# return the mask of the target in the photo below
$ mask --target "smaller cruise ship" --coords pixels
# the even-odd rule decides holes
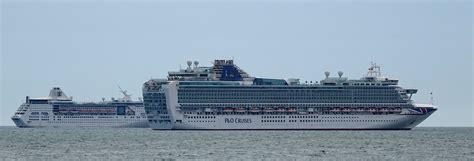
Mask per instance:
[[[17,110],[12,118],[17,127],[100,127],[117,127],[140,128],[145,128],[149,127],[144,109],[142,100],[136,101],[132,100],[131,95],[127,94],[127,91],[120,89],[120,92],[125,96],[120,99],[113,99],[110,101],[105,101],[104,97],[101,102],[96,102],[80,103],[72,101],[72,97],[68,97],[58,86],[51,89],[49,96],[36,98],[30,98],[26,95],[26,100]]]

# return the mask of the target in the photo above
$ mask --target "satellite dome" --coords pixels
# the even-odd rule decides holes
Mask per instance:
[[[327,70],[325,73],[326,78],[328,78],[330,74],[329,70],[328,72]]]
[[[188,68],[189,67],[192,65],[192,61],[187,61]]]
[[[342,71],[339,71],[338,74],[340,78],[342,77],[343,73]]]

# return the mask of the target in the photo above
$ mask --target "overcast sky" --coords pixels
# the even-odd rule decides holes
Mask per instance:
[[[169,70],[178,70],[180,65],[184,67],[187,60],[198,60],[202,66],[209,66],[214,59],[234,59],[236,64],[253,76],[279,78],[299,78],[310,81],[324,79],[324,71],[329,71],[334,75],[339,71],[344,71],[344,75],[357,80],[365,74],[371,60],[381,65],[383,75],[399,79],[403,87],[420,89],[413,98],[418,102],[430,103],[430,92],[434,93],[434,103],[440,109],[420,126],[473,126],[473,41],[472,1],[432,1],[428,0],[410,1],[351,1],[347,0],[331,1],[282,0],[275,2],[267,0],[257,1],[208,1],[204,2],[186,1],[118,1],[111,0],[99,2],[85,1],[25,1],[1,0],[1,89],[0,126],[14,126],[10,118],[27,95],[34,97],[45,96],[53,86],[59,86],[77,101],[99,101],[103,98],[120,97],[117,86],[127,89],[135,98],[141,96],[141,84],[151,78],[164,78]]]

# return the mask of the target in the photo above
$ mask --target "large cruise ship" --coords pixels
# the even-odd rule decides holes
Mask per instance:
[[[252,77],[240,68],[231,60],[215,60],[212,67],[201,67],[197,61],[187,61],[188,68],[173,72],[168,72],[168,79],[151,79],[143,84],[143,94],[145,110],[147,114],[149,126],[153,129],[191,129],[214,130],[238,130],[242,129],[255,130],[269,129],[273,130],[284,129],[342,130],[406,130],[411,129],[419,124],[437,110],[435,106],[428,104],[417,104],[411,99],[413,94],[417,93],[417,89],[405,89],[398,85],[398,80],[383,77],[380,72],[380,66],[373,64],[368,69],[368,74],[360,79],[354,80],[343,77],[343,72],[338,72],[338,76],[332,78],[329,72],[325,72],[325,78],[318,82],[306,82],[302,83],[297,79],[273,79]]]
[[[37,98],[32,98],[26,97],[26,102],[19,107],[12,118],[17,127],[120,127],[141,128],[145,128],[149,127],[147,121],[143,105],[143,101],[133,101],[127,91],[120,89],[124,97],[120,99],[112,99],[111,101],[107,101],[103,98],[102,102],[78,103],[72,101],[72,97],[68,97],[58,86],[51,89],[49,96]]]

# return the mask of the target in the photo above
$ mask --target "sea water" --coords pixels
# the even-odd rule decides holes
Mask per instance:
[[[148,160],[199,159],[222,160],[232,159],[243,160],[267,159],[284,160],[292,159],[333,160],[351,160],[355,159],[368,160],[474,160],[474,128],[439,128],[423,127],[400,131],[266,131],[253,131],[249,130],[241,131],[165,131],[135,128],[30,128],[0,127],[0,157],[4,160],[101,160],[105,159],[132,160]]]

